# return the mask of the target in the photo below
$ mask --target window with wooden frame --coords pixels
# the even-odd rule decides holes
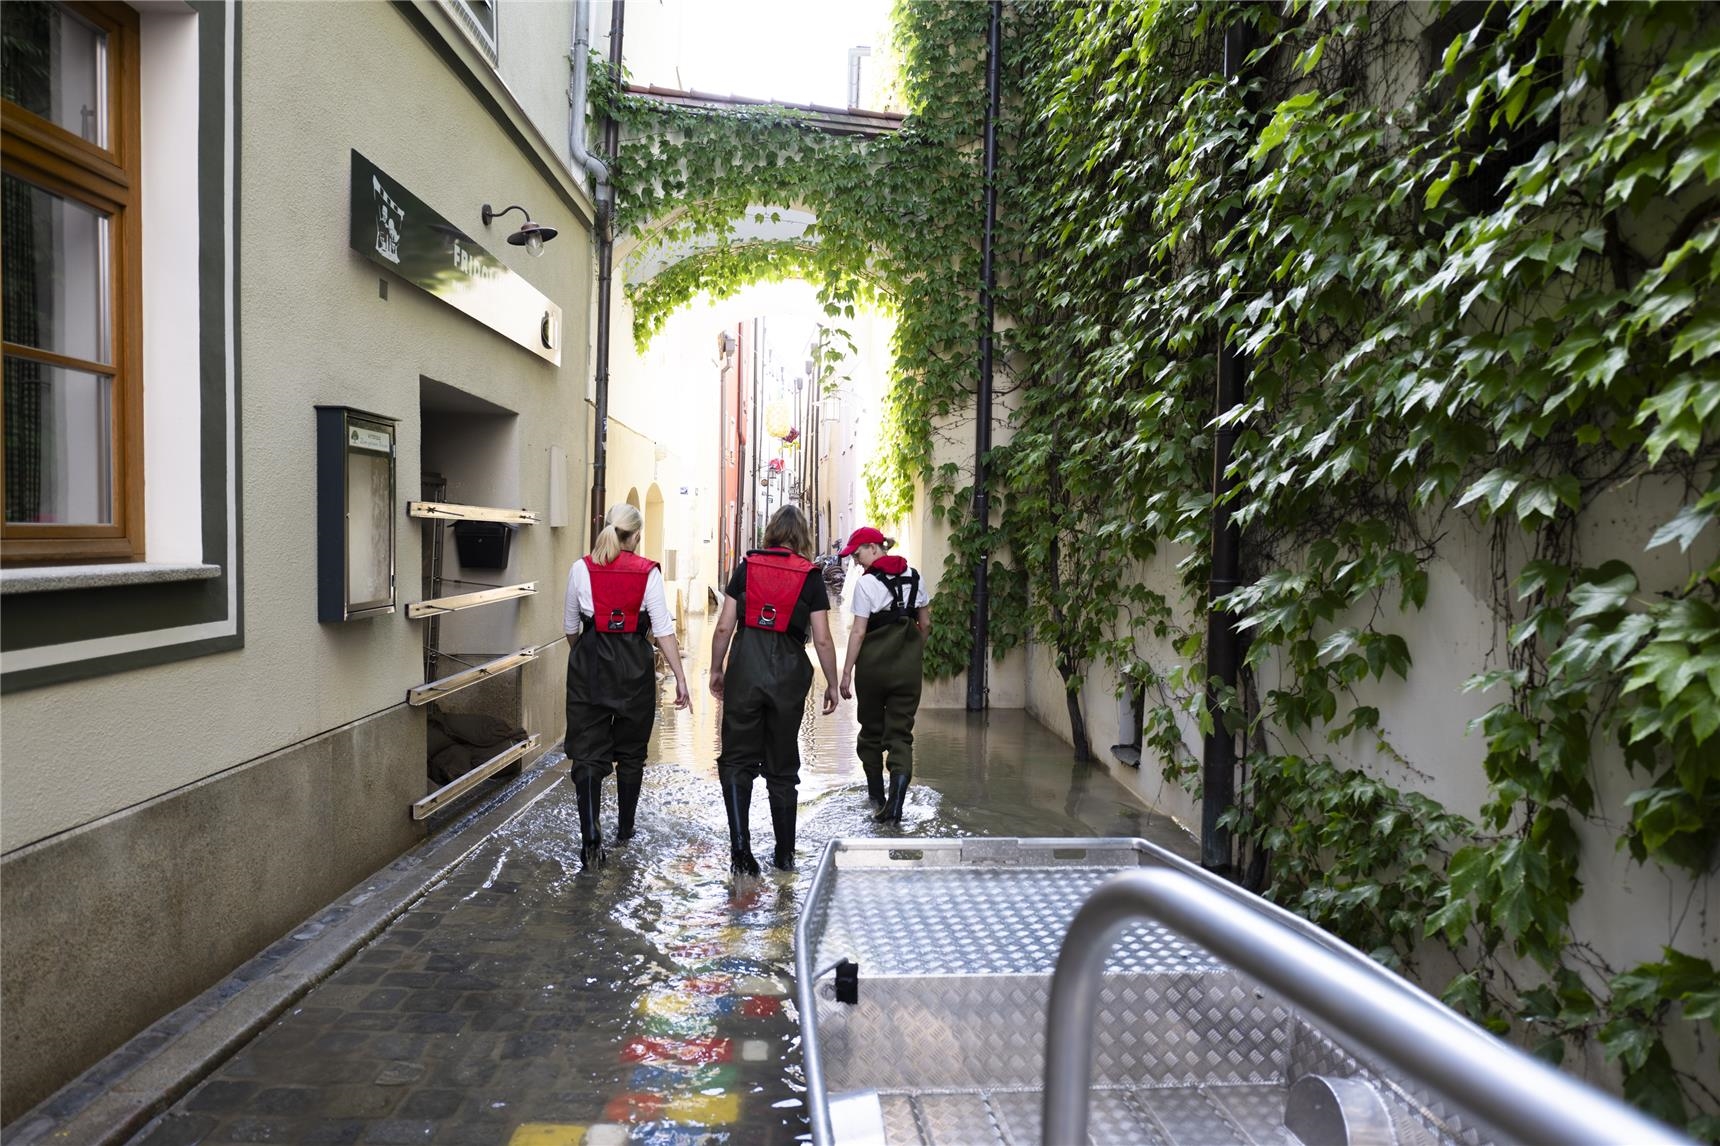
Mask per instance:
[[[130,561],[144,557],[139,138],[139,27],[137,14],[124,4],[6,0],[0,7],[0,308],[4,375],[1,558],[6,564]]]

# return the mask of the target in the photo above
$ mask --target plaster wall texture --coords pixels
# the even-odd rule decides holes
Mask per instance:
[[[319,5],[314,15],[295,3],[248,4],[240,47],[243,71],[240,248],[242,391],[240,408],[245,649],[6,697],[6,800],[0,810],[0,849],[8,851],[127,808],[360,718],[398,706],[420,676],[420,632],[403,613],[339,625],[318,625],[315,619],[314,403],[344,404],[399,418],[397,478],[401,503],[415,487],[420,463],[419,378],[429,375],[519,413],[520,488],[547,491],[547,446],[563,443],[576,473],[587,464],[577,400],[577,363],[558,369],[395,278],[385,302],[377,296],[383,273],[347,247],[349,150],[355,147],[563,306],[568,348],[583,346],[589,298],[589,234],[430,47],[389,5]],[[535,259],[482,229],[477,208],[503,194],[531,200],[535,217],[562,230],[544,258]],[[577,530],[526,528],[516,544],[520,569],[546,580],[576,556]],[[552,641],[559,633],[559,596],[542,593],[519,607],[518,644]],[[401,506],[395,553],[400,603],[415,599],[420,542]],[[393,818],[400,806],[390,799],[377,818]]]
[[[1447,520],[1441,558],[1431,564],[1426,606],[1415,613],[1386,612],[1381,628],[1403,635],[1414,659],[1407,681],[1392,677],[1357,688],[1356,703],[1378,707],[1382,732],[1402,761],[1355,737],[1332,746],[1317,735],[1304,742],[1275,737],[1278,750],[1329,754],[1340,764],[1357,767],[1399,788],[1422,792],[1462,815],[1475,817],[1487,797],[1482,734],[1468,726],[1498,699],[1494,694],[1464,693],[1463,683],[1479,671],[1505,665],[1506,631],[1493,612],[1493,557],[1486,534],[1458,516]],[[1579,873],[1586,892],[1571,911],[1572,932],[1617,969],[1657,959],[1666,945],[1713,960],[1720,956],[1720,883],[1713,876],[1697,879],[1636,864],[1613,846],[1627,795],[1641,784],[1624,769],[1617,747],[1604,735],[1596,738],[1591,778],[1597,787],[1597,821],[1578,821]],[[1614,557],[1630,560],[1643,579],[1642,597],[1681,585],[1709,556],[1679,553],[1675,545],[1643,550],[1654,529],[1675,511],[1677,490],[1639,486],[1614,491],[1600,498],[1579,524],[1581,559],[1594,566]],[[1029,658],[1028,710],[1061,736],[1070,736],[1062,688],[1049,650],[1035,646]],[[1101,665],[1090,667],[1081,698],[1095,752],[1103,761],[1116,728],[1115,674]],[[1132,779],[1144,798],[1198,831],[1200,805],[1176,785],[1163,782],[1156,764],[1149,759],[1137,773],[1112,762],[1113,774]],[[1162,555],[1143,574],[1150,585],[1166,593],[1175,591],[1174,561]],[[1140,651],[1154,664],[1179,660],[1142,637]],[[1202,747],[1197,728],[1184,721],[1184,743],[1198,762]],[[1262,665],[1259,687],[1268,691],[1282,680],[1277,664]],[[1366,621],[1359,616],[1336,618],[1333,629]],[[1513,572],[1527,556],[1513,551],[1505,556]],[[1588,1064],[1590,1077],[1604,1076],[1597,1063]]]
[[[1108,768],[1113,777],[1138,794],[1143,801],[1198,835],[1201,804],[1179,783],[1166,779],[1160,766],[1149,755],[1138,769],[1121,763],[1110,748],[1131,738],[1133,729],[1121,728],[1117,672],[1103,663],[1088,665],[1081,689],[1081,705],[1095,759]],[[1072,741],[1063,683],[1057,671],[1052,649],[1038,642],[1029,642],[1025,648],[1012,654],[1022,665],[1024,699],[1022,707],[1057,735]],[[1144,565],[1139,576],[1146,584],[1174,599],[1180,577],[1176,567],[1183,555],[1176,552],[1163,552]],[[1143,633],[1136,641],[1141,656],[1160,670],[1181,660],[1168,643]],[[1195,760],[1199,760],[1201,737],[1193,720],[1182,720],[1183,738]],[[1156,700],[1149,692],[1148,705]]]
[[[496,72],[565,168],[572,166],[569,143],[569,88],[571,77],[570,50],[573,34],[574,4],[569,0],[537,0],[533,3],[496,5],[498,40]],[[600,52],[606,52],[606,42],[596,45]],[[586,146],[594,148],[597,141],[591,140]]]
[[[54,838],[8,856],[0,886],[0,911],[7,923],[0,951],[0,1000],[5,1014],[0,1123],[11,1122],[155,1019],[183,1003],[416,841],[420,830],[398,807],[400,792],[423,788],[423,722],[417,713],[400,707]],[[317,826],[314,844],[304,838],[305,825]]]
[[[912,563],[923,572],[934,595],[950,551],[948,523],[933,516],[924,485],[917,482],[912,518],[897,525],[899,537]],[[988,659],[986,681],[989,708],[1026,708],[1050,727],[1057,728],[1042,711],[1035,711],[1030,657],[1020,648],[1010,651],[1002,660]],[[939,420],[934,436],[933,468],[952,463],[962,468],[963,482],[971,481],[975,450],[975,408],[970,407]],[[948,679],[926,682],[921,704],[925,708],[965,708],[968,678],[965,670]],[[1007,394],[994,394],[992,439],[994,447],[1008,442],[1011,405]],[[994,526],[1002,512],[994,480],[991,513]],[[968,620],[939,619],[934,609],[934,624],[972,623]],[[1001,389],[1005,380],[1001,367],[996,371],[994,384]],[[971,505],[965,502],[959,507],[965,516]],[[1066,719],[1062,735],[1068,736]]]

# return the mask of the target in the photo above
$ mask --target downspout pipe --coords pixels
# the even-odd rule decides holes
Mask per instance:
[[[1234,694],[1239,678],[1241,643],[1234,613],[1210,606],[1239,585],[1241,540],[1229,499],[1235,483],[1229,474],[1237,431],[1233,425],[1215,426],[1212,483],[1212,540],[1207,638],[1207,707],[1211,729],[1203,740],[1201,866],[1227,878],[1234,878],[1231,831],[1218,821],[1234,805],[1237,767],[1237,729],[1228,728],[1222,709],[1223,694]],[[1243,403],[1250,364],[1228,331],[1220,331],[1214,415],[1221,417]],[[1252,29],[1238,22],[1227,29],[1223,41],[1222,73],[1227,82],[1238,78],[1252,46]],[[1238,212],[1233,208],[1226,220],[1227,229],[1235,227]]]
[[[578,0],[575,12],[570,99],[569,146],[574,161],[593,179],[597,209],[596,228],[597,283],[594,379],[595,437],[592,454],[591,539],[594,545],[607,509],[606,473],[613,268],[613,230],[614,194],[610,171],[619,148],[619,129],[613,117],[606,117],[604,127],[604,152],[608,162],[591,155],[585,144],[590,19],[592,13],[590,0]],[[613,74],[620,76],[624,25],[624,0],[612,0],[609,58]]]
[[[570,54],[572,70],[570,93],[569,147],[573,162],[591,178],[600,212],[614,200],[609,167],[586,148],[586,126],[589,80],[590,28],[592,16],[592,0],[577,0]]]
[[[984,125],[984,181],[985,211],[982,251],[980,366],[976,400],[975,457],[972,514],[983,544],[975,569],[971,647],[967,679],[966,710],[972,713],[987,708],[987,658],[989,651],[989,605],[988,582],[989,548],[985,538],[989,530],[989,499],[987,457],[991,448],[993,385],[993,336],[995,317],[995,279],[994,242],[997,208],[997,121],[999,117],[1002,1],[993,0],[990,7],[987,72],[987,104]]]

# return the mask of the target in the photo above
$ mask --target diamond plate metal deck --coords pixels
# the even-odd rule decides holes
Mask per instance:
[[[867,977],[863,970],[858,1005],[838,1004],[829,982],[817,987],[817,1027],[823,1051],[826,1085],[833,1091],[1037,1086],[1042,1082],[1045,1011],[1050,979],[1045,975],[963,975]],[[1200,973],[1124,974],[1112,977],[1102,993],[1094,1047],[1095,1082],[1100,1085],[1143,1086],[1285,1084],[1291,1039],[1291,1014],[1230,971]]]
[[[1081,904],[1116,868],[1062,867],[990,869],[840,869],[832,894],[823,906],[822,930],[815,960],[820,966],[846,956],[860,963],[863,975],[970,975],[1049,974],[1054,968],[1063,935]],[[1222,966],[1204,951],[1157,924],[1143,923],[1127,929],[1106,969],[1115,972],[1198,971]]]
[[[805,905],[802,927],[816,969],[846,958],[859,963],[859,1003],[838,1004],[828,977],[813,985],[811,1013],[802,1016],[804,1038],[819,1048],[824,1094],[876,1091],[890,1146],[1037,1146],[1040,1140],[1045,1020],[1050,981],[1069,923],[1090,894],[1117,871],[1154,862],[1142,849],[1112,841],[924,841],[898,848],[838,849],[827,857],[823,890]],[[1402,1146],[1486,1146],[1501,1139],[1428,1089],[1398,1080],[1307,1023],[1293,1008],[1204,949],[1154,922],[1124,929],[1107,960],[1094,1033],[1089,1140],[1095,1146],[1298,1146],[1282,1123],[1290,1083],[1308,1073],[1363,1078],[1381,1091]]]
[[[1256,1086],[1128,1089],[1112,1088],[1095,1090],[1090,1113],[1089,1146],[1301,1146],[1281,1125],[1288,1090],[1280,1085]],[[1036,1088],[916,1091],[880,1094],[889,1146],[1040,1146],[1042,1092]]]

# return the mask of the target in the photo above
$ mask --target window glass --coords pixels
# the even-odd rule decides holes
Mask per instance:
[[[5,520],[10,523],[105,525],[113,523],[113,379],[107,376],[57,367],[8,354],[4,361]]]
[[[0,96],[82,138],[103,148],[109,147],[106,103],[106,35],[54,3],[43,0],[8,0],[0,6]]]
[[[393,539],[392,456],[347,451],[347,495],[348,539],[347,590],[349,607],[354,608],[392,603]]]
[[[107,215],[29,183],[7,172],[0,179],[0,224],[3,228],[3,320],[5,341],[106,365],[112,363],[110,299],[110,221]]]
[[[497,41],[497,28],[495,3],[491,0],[456,0],[486,45],[494,51]]]

